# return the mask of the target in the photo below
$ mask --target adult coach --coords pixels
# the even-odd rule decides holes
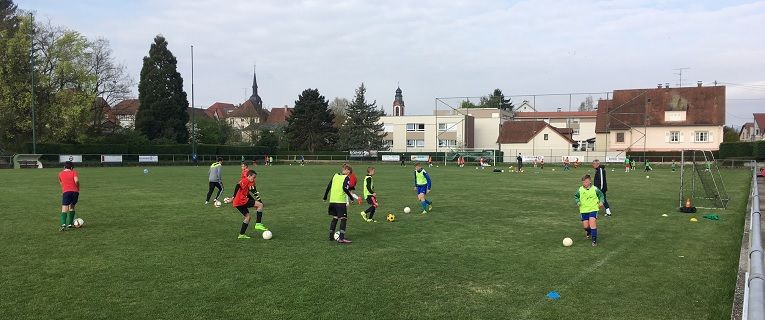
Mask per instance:
[[[516,159],[517,161],[517,170],[519,173],[522,169],[523,161],[522,155],[519,153]]]
[[[222,179],[222,170],[223,158],[218,156],[217,162],[212,163],[209,169],[209,185],[208,192],[206,198],[205,204],[208,204],[212,194],[215,189],[216,189],[217,187],[218,191],[214,201],[218,201],[218,199],[223,190]]]
[[[78,201],[79,195],[79,180],[77,172],[73,168],[73,163],[70,161],[66,161],[64,168],[58,175],[59,180],[62,190],[62,207],[60,215],[60,231],[64,231],[69,228],[73,228],[73,223],[75,216],[75,207]]]
[[[606,216],[611,216],[612,213],[606,197],[607,187],[606,170],[604,166],[600,164],[600,161],[596,159],[592,163],[594,170],[595,168],[594,184],[603,194],[604,198],[603,205],[606,211]]]

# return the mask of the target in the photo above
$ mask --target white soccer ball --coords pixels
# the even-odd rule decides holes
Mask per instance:
[[[337,241],[338,239],[339,241],[340,233],[338,230],[337,232],[335,232],[333,237],[335,238],[333,239]]]
[[[271,239],[273,235],[272,232],[267,230],[262,233],[262,238],[266,240],[267,240]]]
[[[404,209],[404,213],[410,213],[411,211],[410,207],[405,207]]]
[[[564,238],[562,242],[563,246],[568,247],[572,246],[573,242],[574,241],[570,238],[566,237],[567,238]]]
[[[647,175],[646,178],[647,179],[649,179],[651,177]]]
[[[552,171],[555,171],[555,168],[553,168]]]
[[[80,228],[84,226],[84,220],[81,218],[76,218],[73,222],[74,227],[76,228]]]
[[[221,203],[220,201],[216,200],[215,199],[214,205],[216,208],[220,208],[222,204]]]
[[[149,173],[149,169],[145,168],[147,169],[144,169],[143,172],[144,174],[148,174]]]

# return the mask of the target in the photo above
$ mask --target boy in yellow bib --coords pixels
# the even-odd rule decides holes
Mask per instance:
[[[575,200],[580,212],[582,224],[586,232],[586,237],[592,239],[592,246],[597,246],[597,237],[598,235],[596,222],[597,220],[597,214],[600,207],[603,207],[604,197],[603,193],[596,187],[591,185],[591,178],[589,174],[582,177],[582,184],[575,194]]]

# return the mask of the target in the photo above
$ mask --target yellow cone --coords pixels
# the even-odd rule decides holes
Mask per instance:
[[[699,221],[695,218],[690,218],[690,221],[692,222],[696,222]]]

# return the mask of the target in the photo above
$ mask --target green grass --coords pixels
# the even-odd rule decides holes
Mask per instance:
[[[4,319],[190,319],[318,318],[543,319],[582,318],[617,319],[720,319],[729,317],[735,281],[750,172],[743,170],[723,171],[732,200],[730,210],[720,211],[721,221],[701,219],[695,224],[688,221],[689,216],[675,212],[679,176],[666,170],[653,171],[649,180],[641,173],[608,172],[610,200],[615,216],[599,219],[600,246],[592,248],[583,236],[573,196],[584,170],[516,174],[454,168],[432,168],[434,213],[426,215],[401,213],[403,206],[419,209],[413,189],[411,168],[380,165],[375,180],[380,202],[379,221],[389,212],[397,213],[398,222],[370,224],[359,219],[360,205],[351,206],[347,236],[355,242],[344,247],[326,240],[329,220],[322,197],[326,184],[338,166],[258,166],[258,188],[267,206],[264,221],[274,234],[273,240],[236,240],[242,216],[230,206],[219,209],[202,205],[207,187],[206,167],[158,167],[145,176],[140,168],[80,168],[82,191],[77,212],[86,222],[86,228],[61,233],[57,229],[60,194],[55,169],[0,171],[4,199],[0,237],[3,247],[0,262],[0,313]],[[224,167],[226,195],[230,194],[240,171],[237,166]],[[563,297],[556,301],[546,300],[545,295],[555,289]],[[574,238],[574,246],[565,249],[560,243],[564,237]]]

